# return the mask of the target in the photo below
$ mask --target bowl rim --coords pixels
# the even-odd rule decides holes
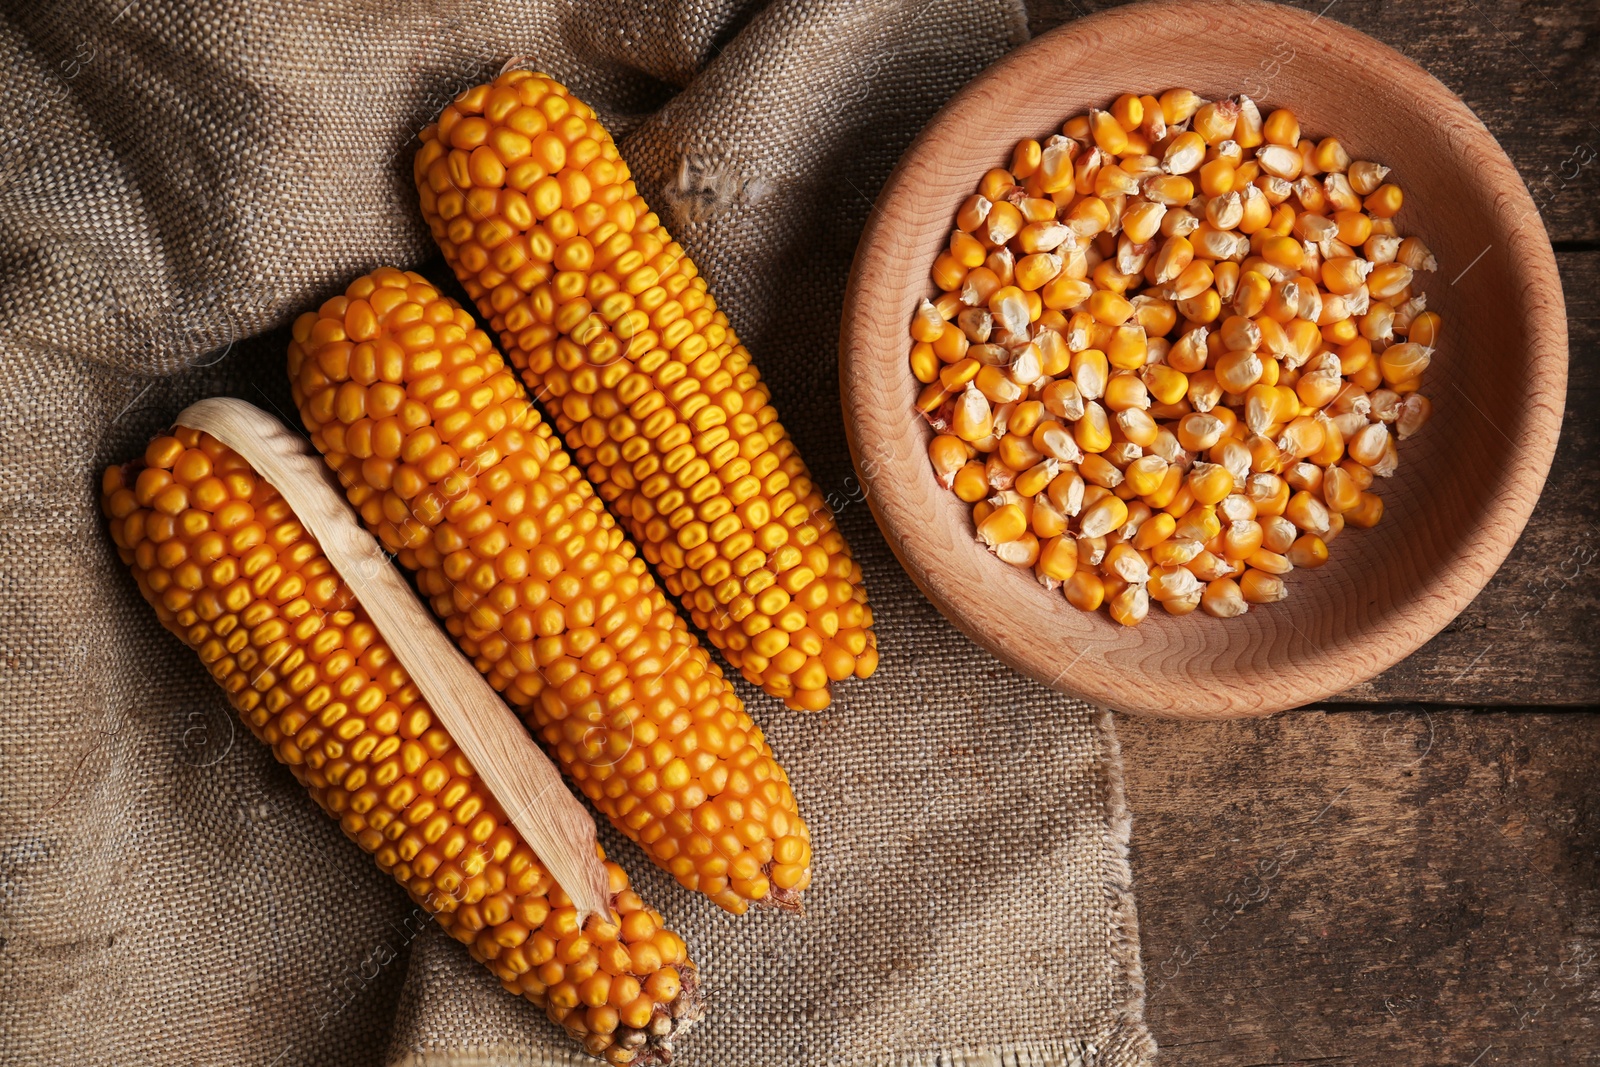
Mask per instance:
[[[914,583],[952,624],[1012,668],[1066,694],[1120,710],[1174,718],[1217,719],[1269,714],[1323,700],[1381,673],[1415,651],[1450,623],[1482,591],[1514,546],[1532,514],[1553,460],[1564,411],[1567,371],[1567,321],[1559,271],[1544,224],[1519,172],[1481,121],[1451,90],[1414,62],[1364,33],[1324,17],[1264,0],[1149,0],[1076,19],[1017,47],[975,77],[935,114],[902,156],[874,202],[856,249],[843,302],[839,356],[840,387],[847,441],[864,496],[887,542]],[[1529,306],[1527,395],[1529,412],[1499,488],[1509,507],[1486,509],[1462,536],[1436,588],[1407,602],[1403,627],[1387,621],[1374,630],[1382,644],[1362,657],[1319,657],[1319,662],[1289,667],[1271,693],[1250,692],[1243,687],[1205,691],[1208,707],[1175,708],[1141,679],[1060,669],[1039,649],[1020,649],[998,639],[972,604],[954,601],[928,574],[949,560],[941,558],[902,521],[915,463],[926,469],[925,449],[863,457],[869,442],[882,437],[873,412],[857,404],[858,398],[874,393],[884,360],[905,360],[901,345],[886,353],[870,324],[879,316],[897,314],[896,297],[867,282],[903,253],[895,246],[892,205],[903,187],[950,133],[987,115],[986,86],[1009,73],[1070,49],[1080,37],[1127,35],[1168,14],[1208,11],[1217,19],[1277,18],[1305,39],[1307,49],[1360,48],[1398,80],[1422,108],[1440,108],[1464,133],[1460,153],[1487,164],[1502,202],[1495,214],[1510,257],[1527,280],[1548,294],[1547,304]]]

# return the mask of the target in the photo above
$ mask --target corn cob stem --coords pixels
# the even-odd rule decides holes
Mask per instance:
[[[776,412],[756,369],[692,263],[640,197],[610,135],[587,106],[545,75],[509,69],[492,82],[466,91],[425,131],[414,165],[422,209],[444,254],[531,389],[542,399],[585,472],[690,616],[745,678],[795,708],[818,710],[830,703],[830,682],[871,674],[878,658],[861,573]]]
[[[721,672],[679,617],[471,316],[416,275],[383,267],[295,323],[288,370],[303,422],[369,528],[417,577],[418,587],[476,666],[520,713],[594,805],[684,885],[736,913],[753,901],[792,907],[810,879],[808,834],[783,771]]]
[[[605,911],[588,922],[521,835],[422,692],[438,689],[436,681],[410,675],[356,596],[373,582],[362,566],[342,577],[286,499],[238,453],[192,426],[152,440],[141,459],[105,471],[101,500],[118,552],[164,625],[197,652],[252,732],[267,744],[331,817],[512,992],[537,1004],[591,1053],[615,1064],[669,1064],[674,1037],[702,1014],[692,966],[682,939],[664,928],[659,914],[645,906],[618,865],[605,862]],[[196,420],[218,424],[215,405]]]

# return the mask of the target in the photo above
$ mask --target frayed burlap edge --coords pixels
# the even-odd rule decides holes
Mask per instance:
[[[1129,854],[1133,816],[1127,805],[1120,746],[1109,709],[1097,706],[1094,721],[1104,747],[1102,765],[1106,768],[1105,801],[1109,845],[1103,883],[1111,903],[1111,950],[1113,962],[1121,967],[1130,992],[1120,1008],[1118,1021],[1109,1034],[1101,1052],[1101,1067],[1112,1065],[1141,1065],[1154,1061],[1158,1047],[1144,1020],[1145,987],[1140,946],[1140,931]]]
[[[1006,1045],[984,1050],[945,1050],[908,1053],[850,1064],[846,1067],[1119,1067],[1150,1062],[1112,1058],[1125,1047],[1120,1031],[1111,1038],[1118,1044],[1102,1048],[1091,1042],[1073,1042]],[[393,1063],[393,1067],[585,1067],[599,1062],[581,1055],[564,1058],[545,1055],[534,1055],[510,1049],[483,1048],[460,1052],[411,1054]]]
[[[846,1067],[1140,1067],[1151,1062],[1150,1057],[1135,1050],[1141,1040],[1148,1041],[1148,1035],[1132,1035],[1120,1025],[1102,1046],[1094,1042],[1047,1042],[1010,1044],[987,1049],[959,1049],[910,1052],[847,1064]],[[482,1047],[449,1052],[413,1053],[393,1062],[391,1067],[585,1067],[598,1061],[579,1055],[531,1054],[525,1050],[502,1047]]]

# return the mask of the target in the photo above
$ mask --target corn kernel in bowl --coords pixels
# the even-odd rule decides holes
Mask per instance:
[[[922,301],[912,318],[911,368],[923,387],[914,407],[937,430],[928,452],[938,482],[972,507],[977,539],[1005,563],[1032,569],[1040,582],[1083,610],[1105,608],[1122,625],[1137,625],[1155,602],[1175,616],[1199,609],[1222,619],[1286,598],[1293,570],[1319,567],[1344,526],[1373,527],[1384,511],[1373,481],[1395,473],[1398,441],[1418,432],[1432,410],[1419,388],[1443,323],[1415,286],[1438,265],[1422,240],[1397,228],[1404,195],[1380,163],[1353,159],[1336,137],[1305,138],[1292,111],[1262,112],[1246,95],[1212,102],[1176,88],[1158,97],[1130,94],[1064,123],[1060,134],[1018,143],[1008,168],[990,170],[958,209],[948,246],[931,266],[938,297]]]

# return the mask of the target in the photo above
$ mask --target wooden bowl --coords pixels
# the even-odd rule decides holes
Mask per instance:
[[[1014,51],[973,81],[930,122],[887,181],[863,233],[846,298],[841,343],[841,385],[850,447],[871,508],[906,571],[947,618],[1010,666],[1055,688],[1121,710],[1189,719],[1267,714],[1327,698],[1390,667],[1436,634],[1482,589],[1516,541],[1544,484],[1559,432],[1565,394],[1567,339],[1561,284],[1542,221],[1518,173],[1480,121],[1447,88],[1404,57],[1347,26],[1280,5],[1215,0],[1167,0],[1124,7],[1070,23]],[[932,431],[911,409],[919,387],[909,368],[909,323],[918,300],[934,293],[928,273],[953,224],[954,212],[988,168],[1006,165],[1017,140],[1054,133],[1065,119],[1131,91],[1159,93],[1183,85],[1211,100],[1246,91],[1263,106],[1292,108],[1308,136],[1337,135],[1355,157],[1386,163],[1405,193],[1400,230],[1422,236],[1441,264],[1418,284],[1444,322],[1442,341],[1423,384],[1435,410],[1424,430],[1400,445],[1400,470],[1379,486],[1386,512],[1376,529],[1347,529],[1333,544],[1327,566],[1289,574],[1290,597],[1232,620],[1168,616],[1158,606],[1134,629],[1074,608],[1024,570],[1001,563],[975,542],[970,507],[936,484],[925,452]]]

